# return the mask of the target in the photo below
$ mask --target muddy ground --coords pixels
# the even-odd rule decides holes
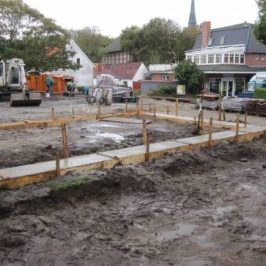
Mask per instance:
[[[82,155],[111,150],[130,147],[143,144],[143,137],[142,120],[138,119],[130,119],[128,123],[101,121],[103,122],[83,122],[73,123],[67,126],[68,144],[70,156]],[[0,169],[10,167],[46,161],[55,159],[53,158],[58,151],[63,159],[63,154],[62,135],[61,128],[50,128],[38,129],[33,129],[0,131]],[[196,125],[178,125],[174,123],[169,123],[162,121],[150,121],[153,123],[148,126],[150,134],[150,139],[151,143],[193,136],[197,127]]]
[[[201,266],[206,265],[265,265],[266,253],[266,137],[248,143],[224,143],[214,147],[192,152],[169,155],[161,159],[134,166],[120,166],[110,170],[78,174],[74,172],[50,182],[26,187],[18,190],[0,192],[0,251],[1,265],[123,265],[163,265]]]

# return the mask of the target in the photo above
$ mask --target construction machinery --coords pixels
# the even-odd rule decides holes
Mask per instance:
[[[3,60],[0,61],[0,101],[6,101],[10,100],[10,106],[39,106],[41,103],[41,94],[39,93],[29,91],[26,86],[26,78],[24,66],[24,63],[22,59],[14,58],[15,59]]]

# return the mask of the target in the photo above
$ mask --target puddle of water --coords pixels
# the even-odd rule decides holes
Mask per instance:
[[[261,226],[265,226],[266,222],[266,219],[264,217],[254,216],[250,216],[252,217],[247,217],[244,219],[254,226],[258,227]]]
[[[173,230],[160,231],[157,236],[157,240],[161,242],[162,241],[168,241],[173,240],[180,236],[188,236],[192,235],[193,232],[196,227],[196,225],[192,224],[178,223],[177,225],[176,223],[176,228],[177,229]]]
[[[110,133],[98,133],[97,135],[96,133],[96,137],[104,138],[108,138],[114,140],[116,142],[120,142],[126,139],[122,136],[118,134]]]

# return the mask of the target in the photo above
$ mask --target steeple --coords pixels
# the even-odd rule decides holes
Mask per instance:
[[[195,9],[195,5],[194,0],[192,0],[191,3],[191,7],[190,14],[189,18],[188,27],[196,27],[197,25],[196,16]]]

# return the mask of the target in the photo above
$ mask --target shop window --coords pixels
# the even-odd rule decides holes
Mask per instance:
[[[215,93],[219,93],[220,83],[221,83],[221,79],[209,79],[209,86],[210,92]]]
[[[234,62],[234,54],[230,54],[230,64],[233,64]]]

